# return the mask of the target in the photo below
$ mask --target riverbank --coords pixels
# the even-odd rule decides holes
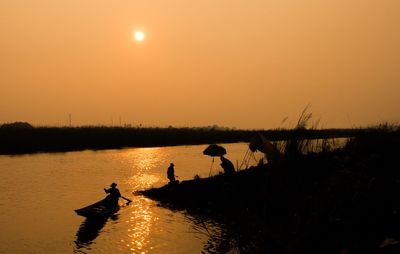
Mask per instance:
[[[400,198],[400,175],[398,158],[400,154],[400,128],[382,128],[369,133],[365,132],[349,140],[343,148],[303,154],[299,140],[294,139],[287,140],[284,148],[283,159],[276,165],[261,165],[237,172],[233,176],[219,175],[210,178],[189,180],[179,183],[142,191],[141,194],[159,201],[161,205],[176,209],[184,209],[201,221],[202,217],[212,218],[226,225],[226,235],[216,248],[222,252],[234,249],[244,252],[303,253],[398,253],[400,249]]]
[[[29,128],[11,127],[0,127],[0,154],[9,155],[45,152],[59,152],[87,150],[115,149],[129,147],[151,147],[221,143],[249,142],[255,133],[261,133],[270,140],[283,140],[295,136],[299,138],[309,138],[313,139],[322,138],[336,138],[353,136],[361,130],[359,129],[336,129],[314,130],[243,130],[216,128],[150,128],[128,127],[33,127]]]

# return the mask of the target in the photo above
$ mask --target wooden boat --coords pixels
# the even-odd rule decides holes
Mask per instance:
[[[81,216],[88,217],[107,217],[115,213],[120,209],[120,208],[119,204],[113,207],[108,206],[107,203],[108,203],[106,199],[97,202],[91,205],[75,210],[76,213]]]

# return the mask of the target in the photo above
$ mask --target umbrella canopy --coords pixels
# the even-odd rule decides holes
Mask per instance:
[[[226,154],[226,149],[223,147],[219,145],[214,144],[210,144],[203,152],[203,154],[206,155],[213,157],[222,156]]]

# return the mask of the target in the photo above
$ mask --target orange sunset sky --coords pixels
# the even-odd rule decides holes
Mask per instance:
[[[216,124],[221,126],[243,128],[263,128],[292,127],[307,104],[311,106],[310,110],[325,128],[365,126],[382,122],[399,123],[400,116],[400,0],[203,0],[199,1],[175,0],[0,0],[0,122],[27,121],[36,125],[67,125],[70,113],[73,125],[85,125],[130,123],[151,126],[204,126]],[[135,40],[135,31],[142,31],[145,37],[142,41]]]

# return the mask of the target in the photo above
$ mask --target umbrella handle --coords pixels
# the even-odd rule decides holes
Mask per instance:
[[[214,157],[213,156],[211,166],[210,167],[209,176],[211,176],[211,172],[214,161]]]

